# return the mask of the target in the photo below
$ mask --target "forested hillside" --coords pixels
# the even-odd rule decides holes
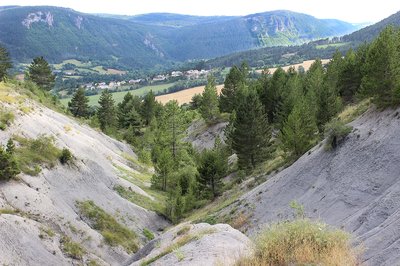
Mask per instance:
[[[286,11],[274,11],[241,17],[203,17],[183,16],[172,14],[156,14],[131,17],[111,16],[97,16],[80,13],[69,9],[53,7],[7,7],[0,10],[0,43],[8,48],[14,60],[25,63],[37,56],[44,56],[53,63],[72,58],[86,61],[91,60],[97,60],[110,67],[149,68],[159,65],[170,66],[171,62],[193,59],[206,59],[259,47],[300,44],[308,41],[326,37],[346,34],[357,28],[351,24],[336,20],[322,20],[303,14]]]

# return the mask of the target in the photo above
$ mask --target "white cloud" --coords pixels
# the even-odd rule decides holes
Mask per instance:
[[[72,8],[78,11],[90,13],[103,13],[131,15],[154,12],[166,12],[199,15],[242,15],[273,10],[282,9],[290,10],[309,14],[319,18],[335,18],[351,22],[376,22],[400,10],[400,1],[389,0],[371,1],[362,1],[340,0],[331,1],[315,0],[111,0],[95,1],[87,0],[0,0],[0,5],[48,5],[68,7]]]

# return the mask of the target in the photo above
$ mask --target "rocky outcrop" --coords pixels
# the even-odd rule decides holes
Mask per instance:
[[[193,224],[185,223],[171,229],[145,246],[142,250],[123,264],[134,266],[152,262],[151,265],[190,265],[197,266],[206,265],[234,265],[235,261],[241,256],[249,255],[251,251],[251,242],[245,235],[228,225],[224,224],[210,225],[205,223],[199,224]]]

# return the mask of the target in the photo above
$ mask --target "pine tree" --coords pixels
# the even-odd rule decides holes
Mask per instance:
[[[368,49],[368,44],[364,44],[359,46],[356,52],[351,49],[347,52],[345,57],[343,61],[343,65],[340,74],[339,72],[338,85],[337,83],[339,93],[343,100],[343,101],[347,103],[355,101],[355,97],[358,93],[360,89],[363,76],[362,70],[366,60],[366,56]]]
[[[37,57],[35,58],[34,58],[31,64],[28,68],[28,79],[32,81],[38,85],[41,88],[45,90],[49,91],[54,87],[55,81],[55,75],[53,75],[49,65],[47,61],[42,57]]]
[[[99,108],[97,112],[97,115],[100,123],[100,127],[102,131],[106,131],[107,129],[112,127],[115,126],[116,122],[116,115],[114,101],[111,94],[108,90],[104,90],[101,95],[99,99]]]
[[[297,157],[301,155],[310,148],[315,141],[318,130],[316,123],[315,113],[311,110],[310,103],[305,96],[298,98],[295,104],[292,111],[288,117],[287,121],[285,122],[281,131],[280,138],[282,142],[284,149],[291,152]]]
[[[286,72],[282,68],[278,68],[274,73],[270,79],[268,77],[264,77],[260,97],[264,106],[268,119],[271,123],[275,123],[277,119],[277,115],[279,111],[279,106],[282,104],[284,91],[286,87],[287,77]],[[264,80],[267,78],[268,80]]]
[[[88,97],[85,96],[85,91],[83,88],[79,88],[75,93],[72,98],[70,102],[68,102],[68,108],[72,114],[76,117],[88,117],[89,113],[89,104],[88,106],[89,101]]]
[[[152,120],[155,116],[156,112],[156,108],[157,102],[156,102],[154,93],[151,90],[144,98],[143,102],[142,111],[141,113],[146,125],[150,125],[150,124]]]
[[[221,91],[220,98],[219,106],[221,112],[232,112],[236,108],[238,101],[239,96],[237,92],[246,85],[247,81],[246,81],[248,74],[248,67],[246,63],[242,63],[241,67],[233,66],[228,74],[225,79],[224,86]]]
[[[117,113],[118,120],[118,124],[120,128],[127,128],[132,127],[138,129],[141,127],[142,121],[141,117],[138,111],[140,110],[141,102],[140,98],[137,96],[133,96],[129,91],[124,97],[122,102],[118,104]]]
[[[263,107],[259,100],[258,95],[254,90],[250,90],[247,96],[245,96],[236,111],[236,118],[234,124],[234,129],[230,137],[232,142],[232,147],[238,157],[239,167],[243,169],[250,168],[254,168],[259,163],[263,161],[266,157],[270,139],[271,137],[271,133],[267,118],[264,112]]]
[[[5,47],[0,46],[0,81],[1,81],[6,77],[7,73],[7,72],[12,66],[11,60],[8,52]]]
[[[400,64],[399,60],[400,56],[400,31],[390,26],[381,32],[377,39],[371,44],[368,50],[366,60],[363,71],[364,75],[361,86],[362,88],[362,93],[367,96],[373,96],[376,103],[380,106],[384,106],[396,104],[400,103]]]
[[[210,150],[204,150],[201,155],[199,160],[198,173],[199,171],[198,180],[203,196],[207,197],[210,195],[213,199],[219,195],[222,184],[222,179],[226,173],[227,169],[227,162],[226,157],[221,154],[221,150],[215,149]]]
[[[208,78],[208,82],[202,94],[202,98],[200,108],[200,112],[204,120],[209,124],[215,122],[219,116],[218,97],[216,85],[214,76],[210,75]]]

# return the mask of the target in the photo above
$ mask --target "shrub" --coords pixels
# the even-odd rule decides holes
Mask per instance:
[[[18,165],[16,161],[12,150],[7,149],[5,150],[0,144],[0,180],[8,180],[12,178],[15,178],[20,172]]]
[[[65,148],[64,147],[59,158],[60,162],[63,164],[65,164],[72,160],[73,157],[72,154],[69,149]]]
[[[59,159],[61,155],[61,150],[54,146],[54,140],[55,139],[42,135],[35,139],[28,139],[21,137],[17,136],[13,138],[20,144],[15,149],[15,157],[18,164],[22,172],[31,175],[35,175],[39,174],[41,170],[40,167],[42,165],[52,168]]]
[[[275,224],[271,225],[262,232],[256,241],[254,254],[250,257],[238,259],[237,265],[245,266],[256,265],[358,265],[357,252],[350,246],[350,236],[346,232],[332,228],[323,223],[315,222],[305,219],[299,219],[294,221]]]
[[[84,249],[82,248],[80,244],[72,241],[69,237],[65,236],[61,238],[62,248],[62,249],[65,254],[70,257],[76,259],[82,259],[82,257],[85,253]]]
[[[325,148],[328,150],[335,149],[340,142],[352,131],[352,127],[344,124],[343,122],[337,119],[335,119],[325,125],[325,135],[327,139],[326,140]]]
[[[0,110],[0,130],[4,130],[8,127],[6,126],[10,126],[13,122],[15,118],[14,114],[11,112],[3,110]]]
[[[120,245],[128,252],[136,252],[138,249],[137,237],[135,233],[124,226],[118,223],[114,218],[99,207],[95,205],[93,201],[86,201],[82,202],[77,202],[77,206],[83,216],[90,220],[94,229],[99,231],[102,235],[106,243],[112,246]]]

